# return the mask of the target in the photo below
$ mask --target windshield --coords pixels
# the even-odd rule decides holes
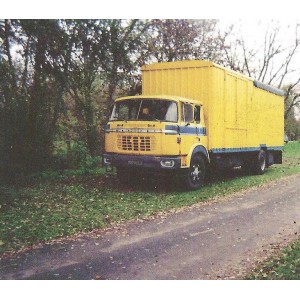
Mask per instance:
[[[177,122],[178,118],[178,113],[177,106],[176,102],[167,100],[155,99],[130,99],[116,102],[113,109],[110,121],[120,121],[124,120],[128,121],[135,120],[154,121],[158,121]]]

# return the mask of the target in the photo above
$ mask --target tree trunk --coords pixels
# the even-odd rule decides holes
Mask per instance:
[[[43,141],[39,139],[39,134],[41,130],[39,126],[41,115],[41,100],[43,96],[42,77],[42,66],[44,59],[44,49],[42,41],[38,39],[36,47],[35,59],[34,72],[33,84],[30,97],[29,98],[29,109],[28,113],[26,131],[26,135],[25,139],[26,147],[25,157],[27,164],[27,171],[30,172],[35,170],[39,170],[42,164],[41,150]]]
[[[86,134],[87,144],[90,155],[95,156],[97,155],[99,142],[98,139],[97,135],[96,126],[94,118],[94,112],[92,104],[91,96],[89,95],[88,94],[85,104],[84,112],[86,129]]]

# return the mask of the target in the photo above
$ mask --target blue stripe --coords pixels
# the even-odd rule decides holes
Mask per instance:
[[[239,148],[214,148],[210,151],[213,153],[230,153],[245,152],[249,152],[258,151],[262,149],[262,147],[243,147]],[[268,147],[264,146],[266,147],[268,151],[282,151],[283,149],[283,147],[281,146],[276,146]]]
[[[206,136],[206,127],[200,127],[202,128],[197,128],[199,129],[198,134],[201,135]]]
[[[184,126],[170,125],[166,125],[164,130],[171,131],[166,133],[168,135],[176,134],[185,135],[197,135],[197,131],[198,131],[198,135],[206,136],[206,127],[200,127]]]
[[[186,134],[195,135],[197,134],[196,127],[182,126],[179,127],[180,134]]]
[[[271,147],[267,147],[267,150],[282,151],[283,151],[283,146],[275,146]]]
[[[176,125],[166,125],[165,128],[165,130],[171,131],[175,131],[174,132],[173,134],[177,134],[179,130],[180,127]],[[169,133],[167,134],[171,134],[173,133]]]

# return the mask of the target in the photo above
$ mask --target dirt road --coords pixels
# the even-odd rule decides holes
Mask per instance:
[[[252,189],[245,192],[171,213],[165,214],[149,220],[142,220],[131,222],[110,230],[91,234],[49,245],[44,245],[36,249],[18,254],[17,257],[2,259],[0,263],[0,279],[7,279],[230,279],[241,278],[256,264],[293,239],[298,239],[300,219],[300,175],[296,175],[256,189]]]

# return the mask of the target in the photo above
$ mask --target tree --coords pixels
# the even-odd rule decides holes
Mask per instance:
[[[67,91],[75,101],[78,115],[84,120],[85,126],[87,146],[91,155],[95,155],[99,154],[99,137],[97,133],[96,114],[97,116],[97,105],[96,100],[100,96],[96,96],[97,86],[102,85],[106,86],[106,102],[108,106],[112,105],[115,92],[118,86],[119,86],[134,73],[137,68],[136,62],[139,56],[138,50],[143,34],[146,30],[148,23],[140,20],[64,20],[62,22],[66,32],[65,37],[67,41],[67,50],[62,55],[61,64],[56,68],[61,75],[67,87]]]
[[[155,60],[159,62],[166,61],[171,61],[189,59],[204,59],[219,62],[220,58],[220,50],[223,44],[218,31],[217,30],[217,20],[204,20],[170,19],[164,19],[160,20],[153,20],[151,25],[150,38],[148,41],[149,55],[149,61]]]
[[[296,119],[294,115],[292,114],[290,114],[285,120],[285,133],[288,136],[289,140],[299,140],[300,136],[300,121]]]
[[[298,86],[300,82],[300,77],[295,83],[291,84],[286,88],[285,103],[285,111],[284,118],[287,119],[290,114],[293,113],[295,109],[300,109],[300,94],[299,90],[297,93],[296,89]]]
[[[62,20],[62,26],[65,30],[64,35],[66,50],[60,53],[60,59],[58,63],[55,67],[57,72],[63,81],[67,91],[75,102],[76,104],[77,117],[82,118],[85,125],[86,141],[90,154],[96,156],[99,142],[97,136],[95,118],[96,111],[94,105],[95,82],[101,69],[100,62],[105,60],[105,44],[103,41],[103,33],[101,29],[101,23],[97,20]]]
[[[28,162],[27,170],[32,166],[36,166],[39,170],[45,164],[47,165],[52,153],[52,144],[54,136],[56,124],[62,103],[63,99],[64,86],[57,75],[53,66],[49,61],[55,61],[57,53],[63,44],[61,39],[62,31],[57,20],[21,20],[20,24],[27,38],[31,40],[30,44],[30,54],[32,73],[31,81],[28,86],[28,110],[26,131],[25,138],[26,147],[25,152]]]
[[[149,54],[145,48],[145,43],[149,35],[148,31],[151,25],[151,23],[147,20],[131,19],[133,20],[106,20],[105,26],[107,29],[107,36],[108,40],[107,47],[109,61],[104,65],[102,67],[104,71],[107,75],[106,80],[108,87],[108,92],[107,99],[109,106],[112,106],[115,94],[118,87],[121,88],[125,83],[130,90],[130,94],[134,94],[140,90],[137,84],[140,65],[143,65]]]
[[[2,20],[1,25],[0,65],[1,79],[1,92],[0,97],[3,134],[3,139],[0,141],[3,157],[7,158],[2,160],[3,172],[8,171],[14,174],[23,170],[31,171],[43,168],[49,161],[51,155],[52,143],[63,93],[63,87],[53,71],[54,71],[48,61],[55,59],[51,53],[52,49],[59,49],[61,31],[57,20]]]

